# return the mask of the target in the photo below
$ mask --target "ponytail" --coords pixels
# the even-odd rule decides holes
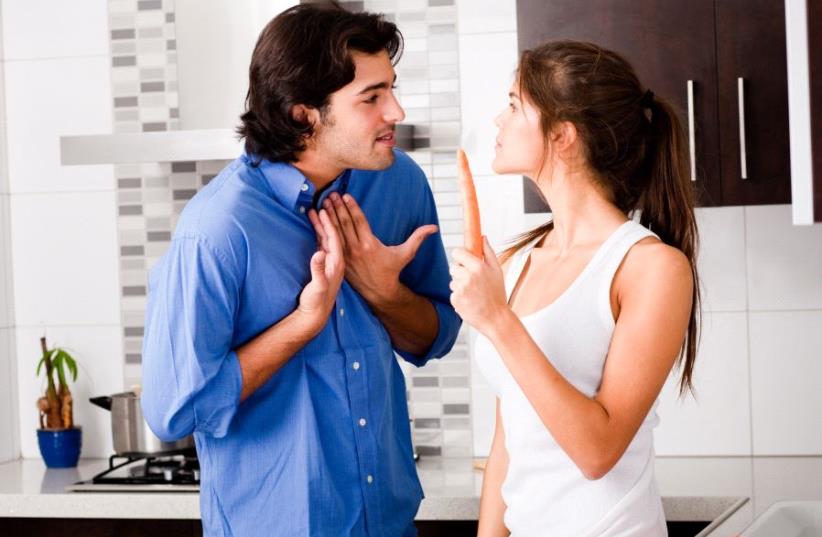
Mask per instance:
[[[692,307],[686,337],[677,360],[677,366],[681,368],[680,394],[684,395],[686,391],[693,391],[692,376],[698,342],[699,313],[701,301],[697,265],[698,235],[693,206],[693,192],[689,179],[689,168],[686,156],[687,147],[681,125],[671,105],[663,99],[655,98],[648,105],[651,114],[648,134],[646,155],[647,165],[642,167],[650,174],[643,182],[647,185],[639,200],[640,223],[658,235],[663,242],[682,251],[689,261],[693,278]]]

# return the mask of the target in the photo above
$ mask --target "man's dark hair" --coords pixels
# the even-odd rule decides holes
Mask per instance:
[[[355,77],[355,66],[350,54],[352,50],[370,54],[386,51],[394,65],[399,58],[403,43],[402,35],[394,24],[383,19],[383,15],[349,12],[335,4],[301,4],[288,9],[269,22],[260,35],[252,55],[249,73],[249,87],[245,107],[237,132],[245,141],[246,152],[267,160],[292,162],[297,160],[297,154],[305,149],[305,140],[313,134],[312,123],[291,118],[291,110],[294,105],[301,104],[319,110],[322,117],[326,113],[330,94],[350,83]]]

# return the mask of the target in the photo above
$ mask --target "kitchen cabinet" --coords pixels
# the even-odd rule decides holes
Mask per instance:
[[[689,137],[689,151],[693,170],[691,175],[698,206],[790,203],[790,181],[784,15],[783,3],[777,0],[699,0],[672,2],[656,2],[649,0],[517,0],[518,49],[530,48],[546,40],[570,39],[591,41],[621,53],[632,63],[643,83],[673,104]]]
[[[791,203],[791,192],[786,40],[784,2],[780,0],[716,0],[717,80],[719,104],[719,120],[721,205],[750,205]]]
[[[822,112],[822,25],[822,3],[817,0],[785,0],[788,68],[790,128],[793,224],[800,225],[822,223]]]

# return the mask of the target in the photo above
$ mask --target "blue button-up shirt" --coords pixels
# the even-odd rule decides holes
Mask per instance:
[[[239,402],[242,386],[241,372],[235,349],[294,311],[302,288],[310,281],[309,261],[318,244],[307,213],[333,191],[351,193],[362,208],[376,237],[388,246],[403,243],[418,226],[438,222],[433,196],[422,170],[406,155],[396,150],[395,164],[383,171],[347,170],[317,197],[315,187],[291,164],[262,161],[257,165],[245,154],[229,165],[188,203],[180,218],[170,248],[151,271],[143,351],[143,409],[145,418],[157,436],[170,441],[194,433],[201,469],[201,506],[204,534],[210,536],[415,536],[413,522],[422,494],[413,459],[404,379],[393,351],[417,366],[450,351],[461,323],[449,303],[449,274],[440,233],[427,238],[413,261],[402,272],[399,279],[414,292],[431,300],[438,316],[438,334],[426,356],[416,356],[393,348],[389,335],[362,297],[344,280],[326,327],[244,402]]]

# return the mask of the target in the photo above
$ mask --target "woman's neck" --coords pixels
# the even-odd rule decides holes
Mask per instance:
[[[553,229],[541,246],[548,246],[557,251],[559,256],[563,256],[572,251],[577,247],[601,243],[613,232],[614,228],[625,222],[627,218],[614,204],[605,190],[590,172],[582,171],[556,170],[552,178],[540,178],[537,184],[552,210]]]

